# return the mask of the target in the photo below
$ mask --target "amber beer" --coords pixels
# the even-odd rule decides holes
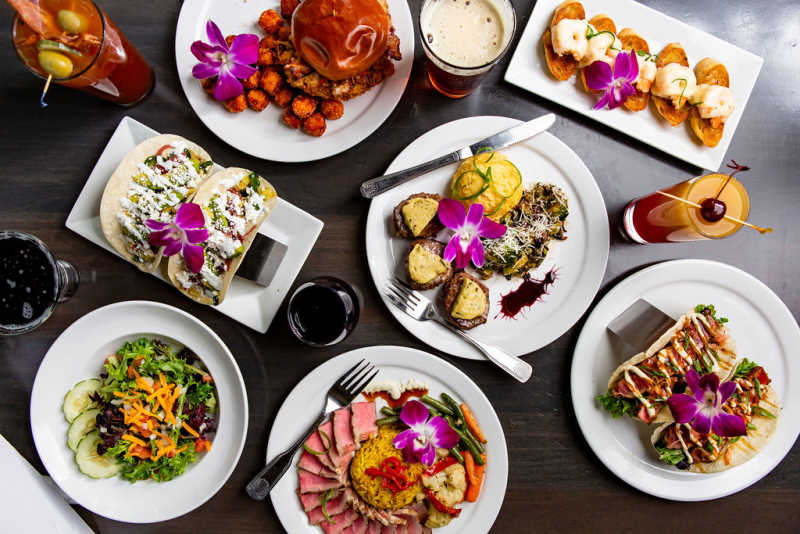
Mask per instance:
[[[704,200],[717,196],[726,206],[726,214],[746,222],[750,207],[748,194],[743,184],[735,178],[725,174],[710,174],[685,181],[630,202],[623,213],[622,229],[624,234],[632,240],[641,244],[692,241],[723,238],[732,235],[741,228],[741,224],[725,218],[712,222],[703,217],[700,209],[680,200],[680,198],[695,204],[701,204]]]
[[[509,0],[425,0],[420,15],[420,28],[423,47],[426,54],[428,78],[435,89],[449,98],[461,98],[471,93],[491,69],[506,53],[515,31],[516,19],[514,9]]]
[[[20,60],[37,75],[47,79],[51,74],[53,83],[77,89],[124,106],[130,106],[144,99],[154,87],[155,79],[150,67],[138,51],[126,38],[110,18],[90,0],[7,0],[19,12],[13,21],[12,40]]]

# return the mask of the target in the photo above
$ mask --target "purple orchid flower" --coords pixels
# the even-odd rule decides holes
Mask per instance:
[[[429,411],[420,401],[412,400],[403,405],[399,419],[410,427],[396,436],[393,441],[393,446],[397,449],[402,449],[407,460],[412,461],[417,460],[428,466],[432,465],[436,457],[436,448],[442,448],[449,449],[455,446],[459,441],[459,436],[449,425],[446,420],[438,415],[428,419]]]
[[[687,385],[693,394],[672,394],[668,400],[668,404],[674,418],[679,423],[687,423],[691,421],[694,430],[702,434],[708,434],[712,429],[716,435],[723,437],[733,437],[747,434],[744,420],[740,417],[723,411],[722,406],[733,394],[736,390],[736,383],[729,381],[721,383],[719,377],[712,373],[706,374],[701,377],[696,371],[690,370],[686,375]]]
[[[178,209],[173,223],[165,223],[149,218],[144,224],[152,231],[148,237],[149,244],[159,247],[164,247],[164,256],[171,256],[181,252],[186,264],[190,271],[196,273],[200,271],[204,263],[204,255],[203,248],[200,244],[208,240],[209,234],[205,226],[205,217],[199,205],[194,203],[184,203]]]
[[[219,28],[214,22],[209,20],[206,26],[206,31],[210,44],[199,40],[192,43],[191,51],[200,62],[193,67],[192,72],[193,76],[198,79],[205,79],[218,76],[214,91],[214,98],[219,101],[224,101],[238,96],[243,93],[243,87],[239,79],[245,79],[251,76],[257,69],[251,65],[257,62],[258,58],[259,38],[253,34],[241,34],[237,35],[229,48]]]
[[[455,231],[444,250],[443,259],[448,262],[455,260],[457,268],[462,269],[469,265],[470,258],[475,267],[480,267],[484,264],[485,256],[480,237],[495,239],[504,235],[507,228],[503,225],[483,216],[484,206],[478,203],[470,204],[468,212],[460,202],[450,199],[443,199],[439,202],[438,217],[442,224]]]
[[[585,68],[585,78],[587,87],[592,90],[603,91],[603,95],[592,108],[598,110],[606,106],[611,110],[623,104],[628,97],[637,92],[633,85],[638,77],[639,65],[634,52],[622,51],[617,54],[612,71],[612,66],[603,61],[595,61]]]

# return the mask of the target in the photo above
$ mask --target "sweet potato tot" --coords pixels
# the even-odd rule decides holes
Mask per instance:
[[[269,102],[269,98],[263,90],[259,89],[253,89],[246,92],[246,97],[248,105],[253,111],[260,112],[264,110],[268,106]]]
[[[321,113],[317,112],[304,119],[302,123],[303,131],[312,136],[318,137],[324,134],[326,127],[326,119]]]
[[[234,113],[238,113],[244,111],[248,106],[247,100],[244,94],[241,94],[235,97],[224,102],[224,106],[228,111]]]
[[[267,94],[274,96],[283,84],[283,79],[279,72],[273,69],[264,69],[261,74],[259,85]]]
[[[292,111],[290,107],[287,107],[284,111],[282,115],[282,119],[285,124],[292,129],[296,129],[300,128],[302,122]]]
[[[242,84],[245,89],[257,89],[261,75],[260,71],[256,69],[254,73],[248,78],[242,80]]]
[[[292,100],[294,95],[291,89],[287,87],[283,87],[276,92],[273,96],[273,99],[276,104],[282,108],[287,108],[290,104]]]
[[[344,108],[342,102],[334,100],[323,100],[320,104],[320,112],[324,115],[326,119],[331,120],[337,120],[343,116]]]
[[[277,33],[280,28],[284,23],[283,19],[279,13],[273,9],[269,9],[262,12],[257,23],[265,33],[270,34]]]
[[[565,81],[572,77],[577,70],[578,61],[571,56],[560,56],[555,53],[552,44],[551,28],[564,19],[576,19],[580,20],[585,19],[585,11],[581,3],[571,0],[567,0],[556,8],[551,24],[545,31],[542,38],[546,63],[551,74],[555,78],[560,81]]]
[[[617,35],[623,50],[649,53],[649,46],[647,41],[630,28],[623,28]],[[632,95],[623,103],[623,107],[631,111],[640,111],[646,108],[650,97],[649,92],[643,93],[637,89],[636,93]]]
[[[302,119],[308,118],[316,111],[317,103],[314,98],[304,94],[298,94],[293,98],[291,105],[291,109],[296,116]]]
[[[595,32],[604,32],[609,31],[616,34],[616,27],[614,22],[608,15],[600,14],[591,18],[588,22],[594,29]],[[593,91],[587,87],[584,71],[584,69],[581,69],[579,75],[583,89],[591,93],[598,93],[601,91]]]
[[[689,122],[691,129],[697,138],[705,145],[709,147],[714,147],[720,142],[724,129],[724,121],[717,119],[706,119],[701,117],[697,108],[692,106],[689,113]],[[698,84],[721,85],[719,86],[729,87],[729,75],[727,70],[723,64],[711,58],[704,58],[696,65],[694,69]]]
[[[651,95],[651,99],[658,114],[668,121],[671,126],[676,127],[685,121],[689,114],[689,109],[685,106],[677,110],[672,104],[670,100]],[[677,63],[686,67],[690,65],[685,51],[679,43],[674,42],[666,45],[658,55],[656,62],[657,68],[661,68],[671,63]]]

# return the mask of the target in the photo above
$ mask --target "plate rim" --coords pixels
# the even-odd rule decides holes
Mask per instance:
[[[323,372],[325,367],[333,367],[334,362],[340,361],[350,358],[370,358],[369,352],[378,351],[394,351],[400,353],[413,354],[428,366],[433,359],[439,365],[451,372],[469,386],[473,388],[474,393],[489,406],[497,424],[500,434],[498,457],[502,460],[502,475],[503,479],[499,502],[494,511],[489,513],[487,531],[495,522],[505,500],[505,494],[508,487],[509,462],[508,457],[508,447],[501,420],[494,406],[478,384],[463,371],[445,359],[437,357],[430,353],[420,349],[395,345],[372,345],[352,349],[337,355],[325,361],[313,369],[299,382],[292,389],[281,404],[275,416],[269,433],[266,454],[266,462],[275,456],[274,449],[277,444],[272,442],[276,434],[276,423],[290,398],[301,393],[301,386],[307,387],[316,374]],[[275,504],[273,494],[269,496],[274,510],[284,528],[288,529],[287,522],[284,521],[284,515]],[[438,379],[442,382],[447,383],[443,377]],[[394,365],[402,366],[402,364],[396,363]]]
[[[75,496],[62,486],[51,476],[51,479],[63,493],[82,507],[93,513],[112,520],[135,524],[147,524],[165,521],[185,515],[199,508],[219,493],[238,466],[246,442],[249,423],[249,401],[246,388],[241,371],[231,351],[220,337],[207,325],[199,319],[181,309],[159,302],[143,300],[128,300],[112,303],[95,309],[81,316],[64,329],[49,346],[37,369],[32,387],[28,405],[29,415],[28,419],[37,455],[49,475],[47,464],[41,452],[39,443],[42,438],[36,430],[42,423],[34,423],[34,403],[36,398],[37,385],[41,388],[45,386],[40,383],[40,373],[54,346],[72,329],[91,320],[98,315],[106,313],[120,313],[120,309],[132,307],[151,307],[160,308],[170,314],[174,314],[187,323],[206,332],[217,345],[232,365],[234,380],[242,394],[237,403],[243,426],[237,443],[233,461],[227,468],[225,474],[209,493],[187,509],[166,513],[151,519],[131,518],[118,515],[105,513],[94,506],[81,503]]]
[[[400,14],[395,13],[391,15],[402,17],[404,25],[410,29],[410,34],[401,41],[401,46],[408,46],[407,53],[403,53],[403,59],[395,64],[396,70],[394,75],[403,80],[395,95],[389,98],[391,105],[383,106],[376,115],[375,124],[361,130],[356,129],[349,141],[338,144],[334,148],[307,156],[308,151],[299,151],[297,157],[287,156],[280,152],[267,154],[244,148],[217,133],[210,122],[198,110],[196,106],[197,102],[191,98],[186,77],[181,72],[182,63],[181,56],[182,51],[181,44],[191,42],[191,29],[196,18],[195,13],[189,13],[207,0],[184,0],[179,12],[176,27],[174,46],[176,65],[176,72],[184,95],[194,114],[203,124],[210,131],[222,142],[250,156],[268,161],[287,163],[302,163],[321,160],[341,153],[358,145],[378,130],[394,112],[405,94],[411,74],[415,56],[416,38],[410,6],[406,0],[399,0],[398,4],[404,7]],[[376,105],[374,101],[370,106]]]
[[[776,306],[783,319],[789,319],[794,327],[790,335],[800,339],[800,328],[792,313],[780,297],[767,285],[750,273],[732,265],[714,260],[688,258],[662,261],[642,268],[630,274],[613,286],[594,307],[584,323],[573,351],[570,369],[570,397],[575,415],[581,433],[594,454],[606,468],[625,483],[642,492],[662,499],[681,502],[692,502],[709,501],[735,494],[748,488],[771,473],[791,451],[800,435],[800,423],[795,425],[793,440],[755,475],[712,494],[699,496],[690,493],[670,492],[662,487],[646,486],[636,476],[636,472],[614,464],[605,449],[597,447],[591,435],[597,431],[590,428],[589,409],[597,410],[596,406],[587,406],[579,392],[579,385],[576,378],[586,367],[579,353],[587,353],[583,346],[589,343],[590,329],[595,330],[595,322],[604,318],[599,315],[595,316],[601,308],[614,299],[631,285],[660,271],[687,266],[704,266],[700,268],[725,270],[746,279],[765,296],[769,298],[772,306]],[[683,481],[671,481],[670,484],[685,485]],[[782,401],[782,410],[786,410],[785,397]],[[787,424],[787,417],[780,417]]]
[[[594,187],[585,193],[586,197],[596,195],[599,199],[598,205],[606,222],[600,231],[605,235],[600,246],[603,257],[601,269],[591,291],[591,296],[586,299],[585,305],[578,307],[582,309],[565,329],[557,335],[550,335],[540,338],[546,342],[537,342],[534,347],[518,354],[510,351],[517,356],[525,356],[543,348],[555,341],[575,325],[591,306],[601,287],[607,269],[611,243],[610,225],[602,191],[588,166],[572,148],[552,133],[546,131],[536,135],[555,143],[581,168]],[[380,223],[381,215],[378,211],[376,200],[383,195],[379,195],[370,202],[364,233],[367,250],[367,260],[370,276],[377,289],[381,300],[390,313],[401,326],[426,346],[458,358],[477,360],[485,360],[484,356],[472,346],[463,342],[463,350],[455,352],[431,344],[420,336],[416,328],[409,328],[399,317],[406,317],[391,304],[381,291],[375,272],[376,253],[370,254],[371,241],[369,237],[370,228]],[[423,133],[406,145],[395,157],[389,165],[386,172],[394,172],[399,159],[404,156],[411,146],[417,143],[424,137],[434,133],[438,129],[454,127],[457,123],[487,121],[504,121],[510,126],[522,123],[520,119],[494,115],[477,115],[479,116],[464,117],[440,124]],[[533,142],[531,138],[522,141],[518,144]],[[431,153],[432,157],[442,155],[438,153]],[[448,332],[448,336],[455,336],[455,334]]]

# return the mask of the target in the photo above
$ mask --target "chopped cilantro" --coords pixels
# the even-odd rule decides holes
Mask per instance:
[[[671,465],[675,465],[683,461],[686,461],[686,457],[682,449],[670,449],[666,447],[662,446],[656,445],[656,449],[659,454],[659,460],[660,460]]]
[[[639,403],[634,399],[630,399],[615,397],[609,391],[605,395],[601,395],[596,398],[602,407],[611,414],[613,418],[617,418],[621,416],[626,416],[635,417],[637,412]]]

